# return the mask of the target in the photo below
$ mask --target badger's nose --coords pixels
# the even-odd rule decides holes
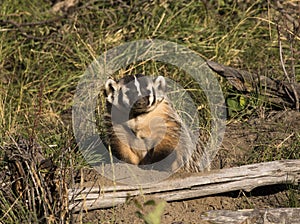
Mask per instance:
[[[149,96],[144,96],[139,98],[138,98],[136,102],[134,103],[133,107],[139,109],[146,108],[149,104]]]

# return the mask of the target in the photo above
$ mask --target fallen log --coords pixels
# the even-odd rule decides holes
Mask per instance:
[[[226,210],[214,210],[206,212],[201,215],[201,219],[208,221],[215,224],[233,224],[231,223],[240,224],[254,223],[257,224],[263,224],[267,223],[272,224],[280,224],[284,223],[295,224],[300,224],[300,208],[273,208],[271,209],[264,209],[260,210],[256,209],[250,209],[234,211]]]
[[[262,186],[281,184],[298,184],[300,177],[300,160],[283,160],[247,165],[238,167],[222,169],[217,171],[212,171],[208,173],[195,173],[190,176],[183,178],[167,180],[160,183],[139,186],[127,185],[119,185],[104,187],[92,187],[69,189],[68,193],[69,197],[69,209],[75,212],[82,210],[89,210],[112,207],[125,202],[129,197],[133,197],[139,195],[151,195],[155,197],[161,198],[167,201],[175,201],[194,198],[239,190],[251,191],[253,189]]]
[[[240,70],[227,66],[222,65],[212,61],[207,61],[207,65],[215,72],[226,79],[227,81],[239,91],[244,92],[254,92],[259,94],[265,96],[268,101],[277,105],[284,106],[292,108],[296,108],[296,103],[295,98],[299,101],[300,91],[300,83],[292,83],[285,81],[277,80],[261,75],[250,73],[246,71]]]

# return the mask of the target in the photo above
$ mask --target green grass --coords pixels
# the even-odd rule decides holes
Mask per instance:
[[[299,63],[291,59],[299,53],[300,45],[299,36],[285,16],[280,14],[271,1],[251,1],[244,3],[237,1],[192,1],[188,3],[184,1],[121,1],[112,5],[107,1],[82,1],[67,13],[51,13],[51,1],[40,1],[36,0],[26,1],[6,0],[0,3],[0,146],[7,146],[20,136],[36,141],[40,144],[46,157],[53,157],[56,163],[60,163],[62,152],[66,152],[72,158],[64,164],[68,166],[82,166],[82,159],[76,153],[76,145],[72,132],[71,114],[73,97],[77,84],[86,68],[94,59],[105,51],[126,42],[140,39],[155,38],[176,42],[196,51],[205,59],[213,60],[223,64],[247,70],[278,79],[285,79],[279,59],[277,23],[281,32],[284,57],[288,71],[295,69],[296,80],[300,80]],[[159,72],[182,83],[191,83],[181,70],[159,63],[152,63],[145,65],[132,65],[133,70],[153,74]],[[254,97],[245,103],[243,110],[233,114],[234,119],[242,119],[258,107],[264,106],[269,108],[267,104],[257,103]],[[224,80],[220,79],[225,95],[234,94],[239,95]],[[300,144],[299,135],[287,155],[293,155]],[[201,92],[196,92],[193,99],[204,99]],[[201,113],[202,118],[210,115],[206,107]],[[267,149],[265,158],[274,153],[271,149]],[[18,216],[12,215],[10,220],[17,220]],[[286,1],[284,6],[290,9],[288,3],[293,1]],[[8,205],[4,205],[0,210],[6,210]],[[0,159],[5,155],[1,149]],[[19,214],[26,215],[22,209]],[[201,106],[203,100],[196,103]],[[298,15],[292,11],[291,16]],[[192,83],[187,87],[193,89]]]

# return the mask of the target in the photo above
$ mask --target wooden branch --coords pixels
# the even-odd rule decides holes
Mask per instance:
[[[276,80],[269,78],[265,76],[260,76],[256,74],[252,74],[246,71],[239,70],[231,67],[222,65],[212,61],[208,61],[207,63],[210,68],[215,72],[221,76],[227,79],[230,84],[235,87],[238,91],[247,92],[256,92],[262,95],[266,96],[269,101],[278,105],[286,106],[295,108],[296,104],[295,99],[299,99],[294,95],[299,96],[300,94],[300,83],[292,83],[284,81]]]
[[[201,215],[201,219],[208,221],[215,224],[230,224],[234,223],[239,224],[253,223],[258,224],[272,223],[273,224],[292,223],[297,224],[295,223],[300,223],[300,208],[276,208],[274,209],[264,209],[260,210],[256,209],[251,209],[234,211],[226,210],[215,210],[206,212]]]
[[[172,201],[188,199],[204,196],[239,190],[251,191],[255,187],[278,184],[297,184],[300,179],[300,160],[284,160],[262,163],[247,165],[239,167],[229,168],[207,173],[195,173],[185,178],[169,180],[159,183],[140,186],[131,186],[119,185],[101,188],[95,187],[80,189],[69,189],[69,193],[70,209],[76,212],[82,209],[87,210],[112,207],[118,204],[125,202],[128,197],[133,197],[139,195],[152,195],[163,199],[167,201]]]

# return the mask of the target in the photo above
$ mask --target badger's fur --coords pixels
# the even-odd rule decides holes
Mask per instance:
[[[177,113],[173,108],[166,95],[166,82],[164,77],[160,76],[154,78],[141,75],[130,75],[123,78],[118,81],[112,79],[108,79],[105,84],[105,92],[107,113],[106,118],[108,143],[114,156],[125,162],[137,165],[146,165],[153,164],[157,169],[170,170],[176,170],[187,161],[191,159],[191,153],[195,145],[192,140],[189,132]]]

